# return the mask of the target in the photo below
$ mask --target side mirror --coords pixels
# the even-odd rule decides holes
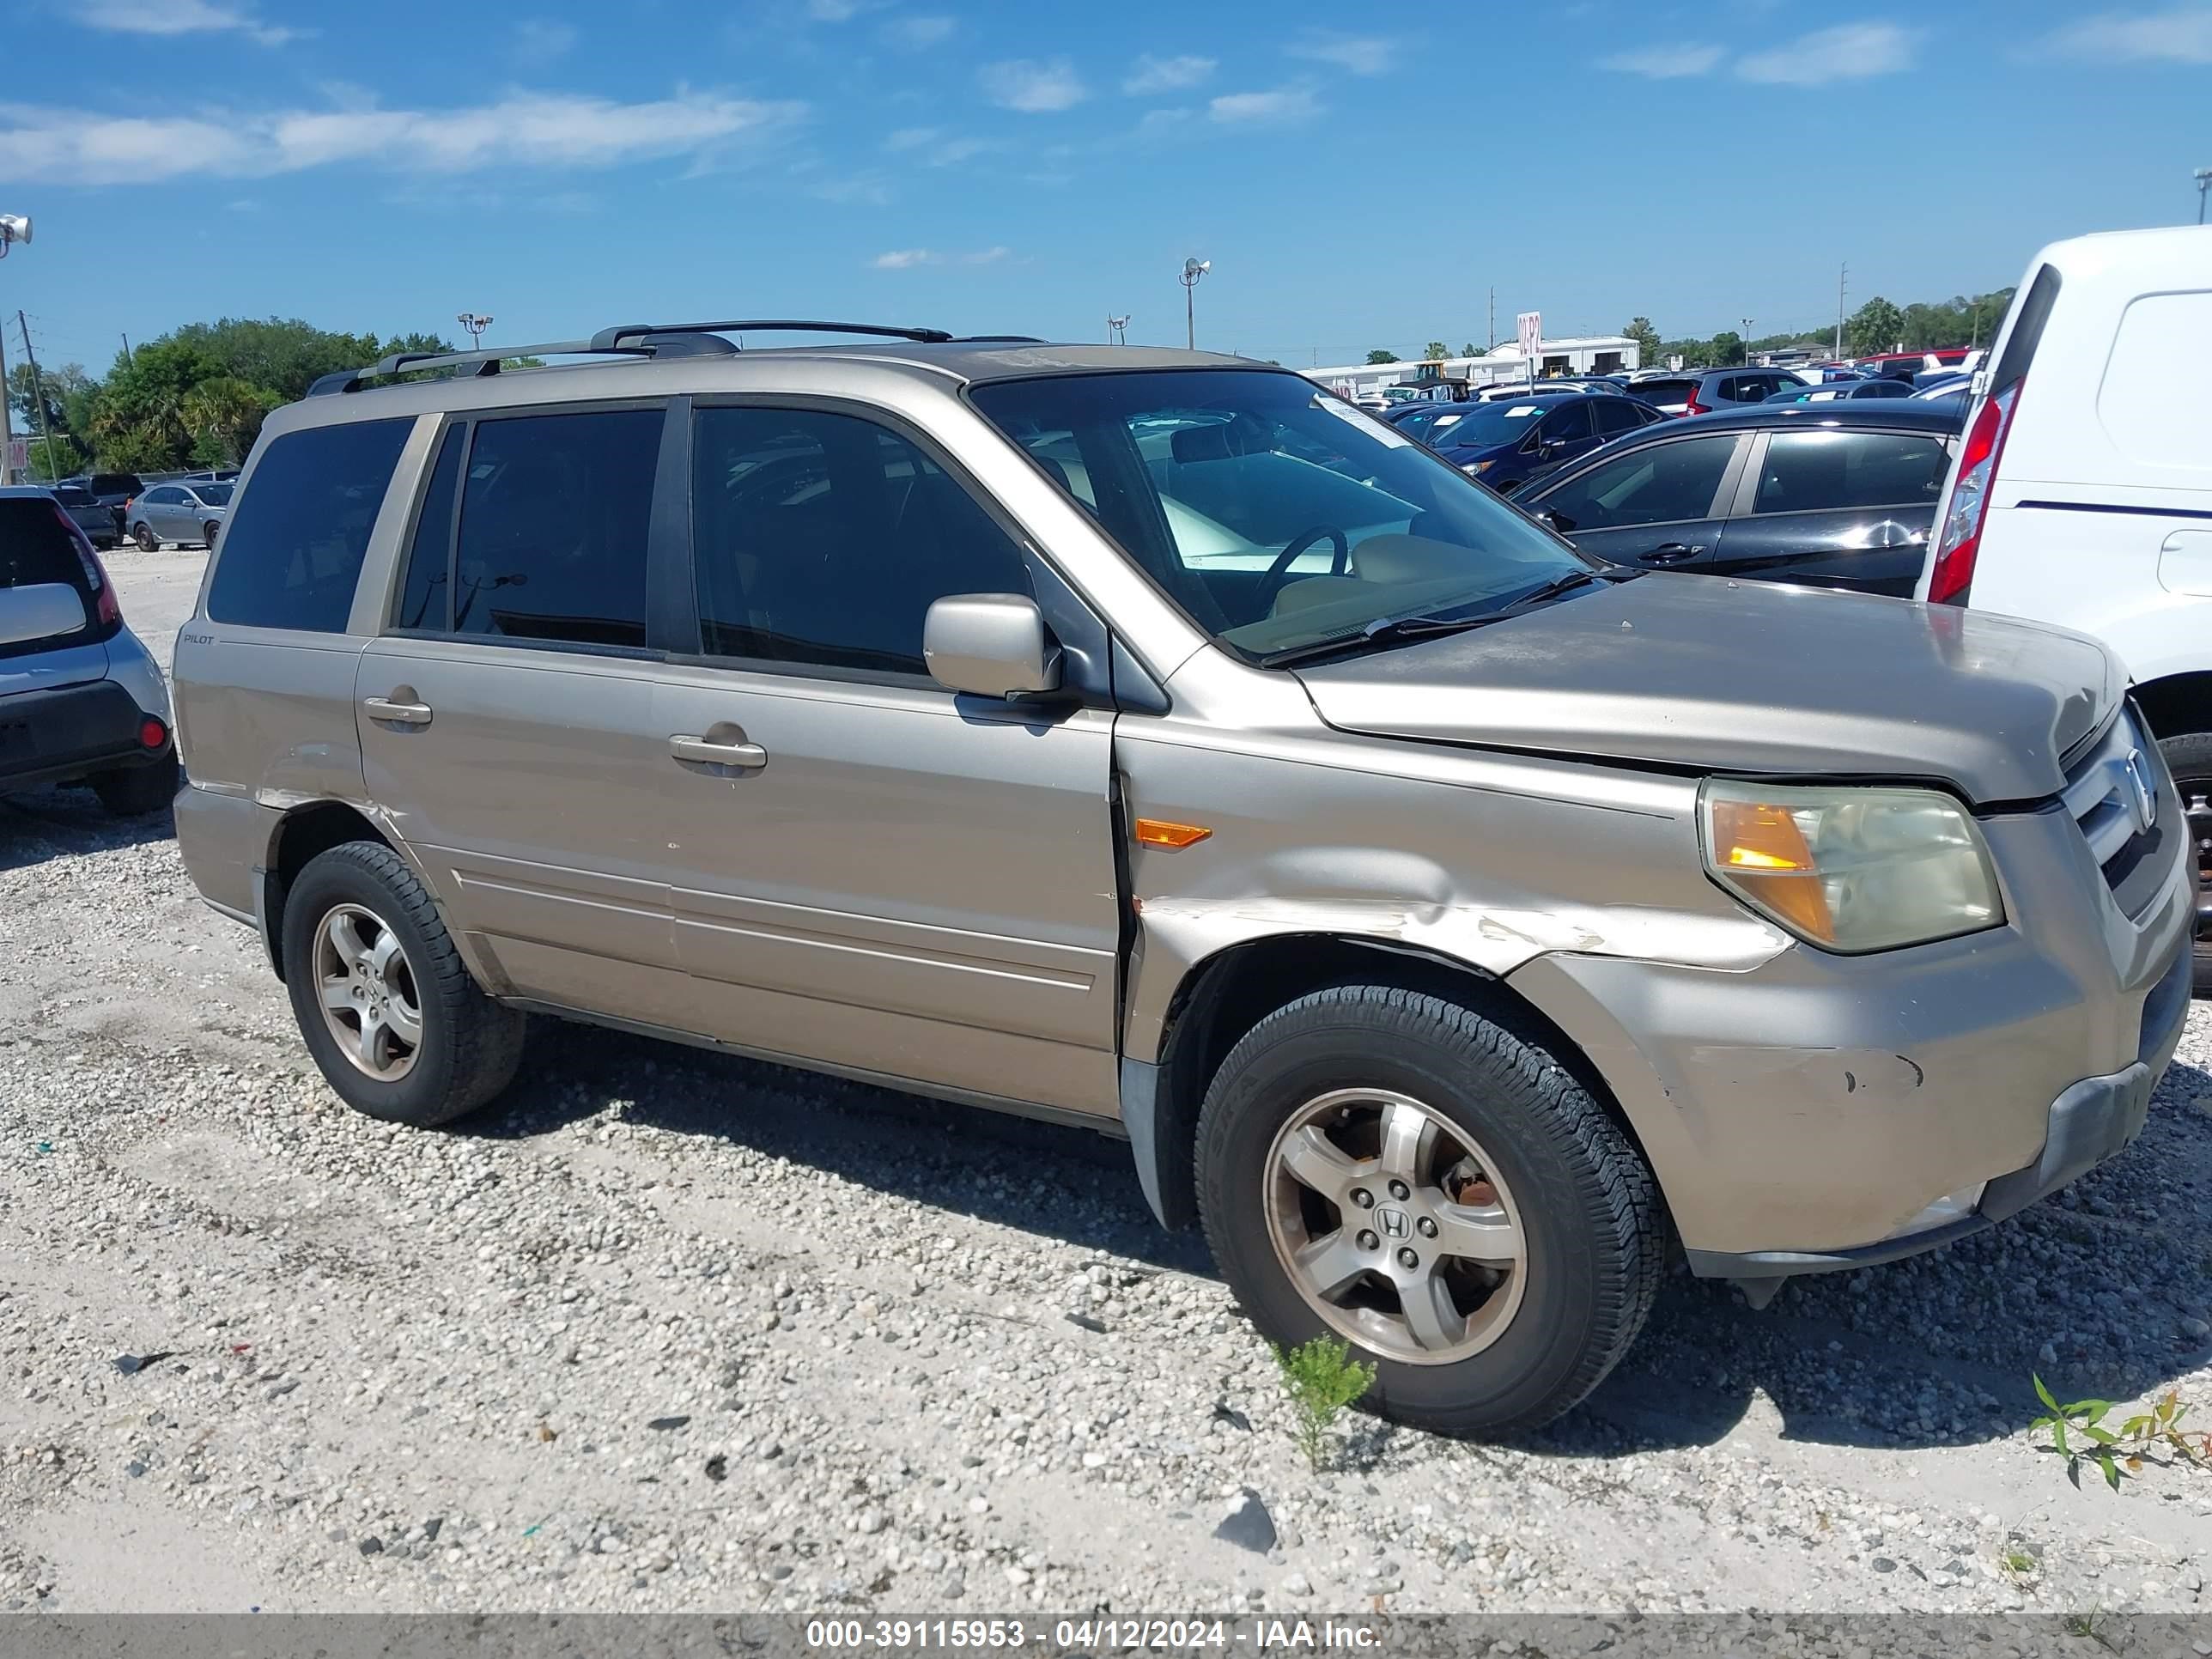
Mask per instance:
[[[924,656],[930,674],[940,684],[953,691],[1003,699],[1056,690],[1060,684],[1060,652],[1034,599],[1009,592],[949,596],[932,603],[924,621]]]

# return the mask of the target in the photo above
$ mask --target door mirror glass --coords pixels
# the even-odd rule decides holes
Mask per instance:
[[[1036,602],[1027,596],[1006,593],[955,595],[937,599],[928,607],[924,623],[923,651],[929,674],[940,684],[954,691],[1003,699],[1056,690],[1060,678],[1060,653]]]

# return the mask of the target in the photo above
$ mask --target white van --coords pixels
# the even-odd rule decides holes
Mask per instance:
[[[2054,623],[2095,635],[2117,649],[2136,680],[2136,696],[2178,782],[2200,860],[2197,992],[2212,995],[2212,907],[2203,886],[2212,870],[2212,226],[2098,234],[2051,244],[2032,261],[1992,349],[1993,366],[1978,376],[1966,438],[1948,480],[1918,598]]]

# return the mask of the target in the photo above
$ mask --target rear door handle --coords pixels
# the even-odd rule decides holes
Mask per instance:
[[[716,742],[698,736],[674,735],[668,739],[672,757],[681,761],[756,769],[765,766],[769,754],[762,745],[747,741]]]
[[[1645,562],[1656,563],[1680,562],[1696,556],[1705,550],[1700,545],[1686,545],[1678,542],[1662,544],[1642,556]]]
[[[395,702],[383,697],[372,696],[362,699],[362,708],[371,719],[397,724],[417,726],[427,726],[432,721],[433,711],[428,704],[418,702]]]

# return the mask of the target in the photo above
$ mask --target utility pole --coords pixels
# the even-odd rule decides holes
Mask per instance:
[[[2208,188],[2212,188],[2212,167],[2196,169],[2193,175],[2199,194],[2199,206],[2197,223],[2201,227],[2206,223],[2206,198]]]
[[[1845,263],[1839,266],[1838,289],[1838,301],[1833,354],[1835,359],[1841,360],[1843,349],[1846,284],[1848,266]]]
[[[12,483],[9,458],[12,451],[12,431],[7,391],[7,374],[3,331],[0,331],[0,487]]]
[[[48,465],[49,483],[56,481],[61,477],[56,465],[42,386],[23,311],[18,308],[17,321],[27,362],[30,368],[34,404]]]

